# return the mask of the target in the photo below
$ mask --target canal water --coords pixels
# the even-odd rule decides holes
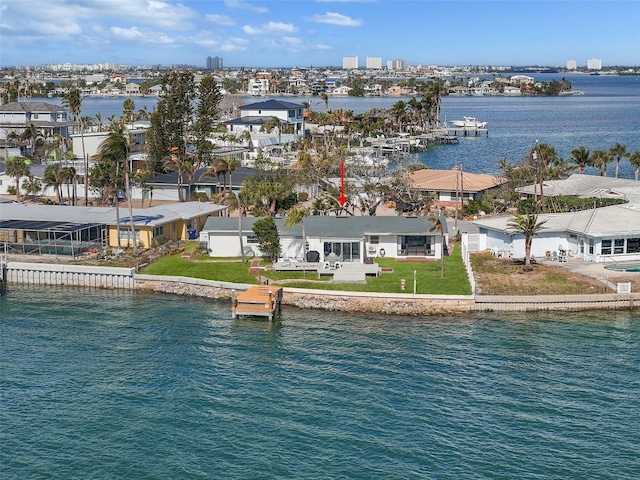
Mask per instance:
[[[640,311],[440,316],[433,318],[344,314],[284,308],[281,321],[232,320],[228,302],[135,292],[9,285],[0,295],[0,476],[4,479],[110,478],[115,479],[298,479],[302,478],[387,479],[431,478],[454,479],[637,479],[640,471]]]

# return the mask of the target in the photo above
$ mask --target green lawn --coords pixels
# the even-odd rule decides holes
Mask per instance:
[[[271,283],[285,285],[289,287],[366,292],[397,293],[414,293],[414,271],[416,282],[416,294],[427,294],[470,295],[471,289],[461,257],[459,248],[455,248],[453,254],[445,258],[445,267],[444,278],[441,278],[441,262],[398,262],[394,259],[379,258],[375,261],[383,268],[393,269],[393,272],[384,272],[378,277],[368,277],[366,284],[348,283],[339,284],[331,282],[327,276],[319,280],[315,271],[305,272],[283,272],[263,271],[261,281],[269,277]],[[181,254],[163,257],[145,268],[140,273],[155,275],[167,275],[191,277],[237,283],[258,284],[258,278],[248,274],[249,262],[244,264],[239,260],[227,259],[217,261],[205,256],[197,256],[190,260],[183,259]],[[405,279],[405,290],[401,290],[401,279]]]

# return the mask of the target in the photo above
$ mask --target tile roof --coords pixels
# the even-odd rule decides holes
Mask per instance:
[[[440,170],[424,169],[416,171],[411,174],[411,180],[414,188],[421,190],[432,191],[449,191],[480,192],[498,186],[507,182],[507,180],[493,175],[462,172],[457,168],[450,170]]]

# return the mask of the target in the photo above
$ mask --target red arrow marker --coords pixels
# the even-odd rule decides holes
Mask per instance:
[[[344,194],[344,162],[342,162],[341,165],[341,193],[339,199],[338,199],[342,207],[346,203],[347,199],[347,198]]]

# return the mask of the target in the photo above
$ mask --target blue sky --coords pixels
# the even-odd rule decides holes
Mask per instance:
[[[343,56],[358,56],[362,67],[367,56],[382,57],[383,65],[390,59],[402,59],[412,65],[565,65],[568,59],[575,59],[580,67],[590,58],[601,58],[604,65],[623,65],[640,66],[640,1],[549,1],[504,1],[307,0],[0,0],[0,66],[37,65],[45,63],[112,63],[132,65],[185,64],[204,66],[206,56],[222,56],[225,67],[277,67],[342,65]]]

